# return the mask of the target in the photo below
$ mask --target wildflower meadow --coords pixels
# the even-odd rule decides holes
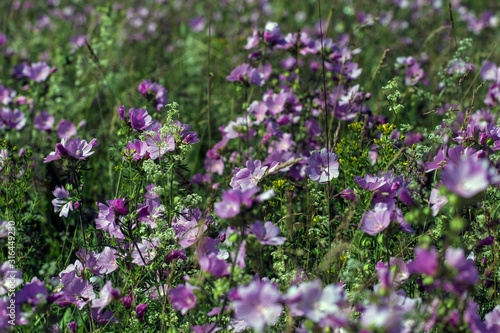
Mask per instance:
[[[500,333],[500,253],[496,243],[500,236],[500,2],[495,0],[140,0],[0,0],[0,332],[271,332],[392,333],[447,332]]]

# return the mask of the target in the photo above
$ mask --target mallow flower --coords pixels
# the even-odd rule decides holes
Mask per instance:
[[[44,159],[44,164],[61,158],[67,156],[77,159],[84,160],[95,152],[90,150],[98,145],[97,139],[93,139],[90,143],[86,143],[88,142],[78,137],[73,140],[71,139],[62,139],[61,142],[56,144],[56,151],[52,152]]]
[[[276,226],[270,221],[267,221],[264,225],[261,221],[256,221],[250,228],[259,241],[263,245],[281,245],[285,243],[286,239],[285,237],[277,237],[281,232],[280,228]]]
[[[69,210],[73,211],[73,203],[69,198],[69,191],[62,186],[56,186],[54,191],[52,192],[55,197],[56,198],[52,200],[52,203],[54,207],[54,212],[58,212],[59,210],[59,216],[62,217],[60,216],[68,217]]]
[[[190,285],[187,281],[185,285],[179,285],[175,288],[168,291],[172,305],[175,310],[180,310],[182,315],[184,315],[191,309],[196,305],[197,298],[193,292],[193,290],[200,288]]]
[[[274,325],[283,311],[283,306],[281,303],[281,295],[276,284],[271,283],[266,277],[261,281],[257,279],[248,285],[238,287],[236,291],[233,295],[233,299],[232,306],[235,312],[235,318],[239,320],[243,320],[248,326],[253,328],[259,332],[263,332],[266,325]]]
[[[500,177],[496,173],[495,169],[490,166],[488,160],[477,160],[470,158],[462,159],[457,165],[453,164],[449,164],[447,168],[442,171],[442,179],[443,185],[447,187],[452,192],[463,198],[470,198],[487,189],[490,184],[496,184],[500,181]]]
[[[330,153],[325,147],[319,152],[315,150],[307,160],[306,172],[310,179],[314,181],[318,181],[321,185],[322,184],[326,183],[339,176],[339,168],[338,155],[334,153]]]

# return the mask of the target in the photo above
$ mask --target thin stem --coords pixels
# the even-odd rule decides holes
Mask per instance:
[[[328,151],[327,158],[327,165],[329,165],[329,161],[330,157],[329,153],[330,151],[329,128],[328,114],[327,91],[326,79],[325,68],[324,49],[323,36],[321,14],[321,0],[318,0],[318,8],[320,27],[321,54],[322,63],[323,85],[325,112],[326,139],[327,142],[326,145]],[[331,249],[332,237],[331,212],[330,191],[330,181],[328,181],[327,184],[328,211],[328,224],[329,244]],[[327,175],[327,179],[329,179],[329,169],[327,166],[326,171]],[[330,284],[331,275],[328,279]]]

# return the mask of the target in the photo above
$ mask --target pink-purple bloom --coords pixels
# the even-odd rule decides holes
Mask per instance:
[[[54,191],[52,192],[53,194],[56,198],[52,200],[52,203],[54,207],[54,212],[58,212],[59,210],[59,216],[62,217],[60,216],[68,217],[69,210],[73,211],[73,203],[69,198],[69,191],[62,186],[56,186]]]
[[[264,177],[265,173],[269,166],[262,166],[261,160],[257,160],[253,161],[246,161],[246,168],[241,169],[237,168],[233,171],[233,177],[230,184],[234,190],[235,189],[240,188],[244,190],[253,187],[257,186],[258,182]]]
[[[168,291],[172,305],[175,310],[180,310],[183,316],[191,309],[196,305],[197,298],[193,291],[200,288],[190,285],[187,281],[185,285],[179,285],[175,288]]]
[[[25,114],[17,109],[12,110],[8,108],[2,107],[0,110],[0,129],[5,129],[5,125],[6,126],[12,129],[18,130],[22,130],[25,126],[27,120]]]
[[[276,285],[272,283],[265,277],[262,281],[257,279],[248,285],[238,287],[233,297],[232,306],[235,312],[235,318],[239,320],[243,320],[248,326],[253,328],[259,332],[263,332],[266,325],[273,325],[277,321],[283,310],[283,306],[281,303],[281,296]]]
[[[95,152],[90,150],[98,145],[97,139],[93,139],[90,143],[86,143],[88,142],[78,137],[73,140],[71,139],[62,139],[61,142],[56,144],[56,151],[52,152],[44,159],[44,164],[67,156],[73,158],[83,160],[90,156]]]
[[[34,127],[39,130],[42,131],[50,131],[51,129],[54,124],[55,120],[54,116],[50,114],[46,111],[41,112],[35,116]]]
[[[154,104],[159,112],[168,102],[167,94],[167,90],[161,85],[155,82],[148,80],[144,80],[140,85],[139,83],[138,89],[139,93],[145,97],[151,98],[154,102]]]
[[[333,179],[338,177],[339,173],[339,168],[338,155],[334,153],[330,153],[325,147],[319,152],[315,150],[307,160],[307,165],[306,172],[310,179],[314,181],[317,181],[321,184],[327,183]]]
[[[477,160],[470,158],[463,159],[457,164],[449,164],[447,168],[442,171],[442,179],[443,185],[447,187],[452,192],[464,198],[470,198],[482,192],[487,189],[489,185],[498,183],[500,179],[494,168],[490,167],[488,160]]]
[[[57,134],[60,139],[69,139],[72,137],[77,135],[77,131],[75,126],[72,122],[62,119],[58,124],[57,130]]]
[[[112,285],[110,280],[108,280],[102,288],[99,293],[99,298],[92,301],[92,308],[99,308],[97,313],[102,313],[103,308],[105,307],[110,303],[113,298],[118,299],[119,297],[119,291],[114,289],[112,289]]]
[[[277,237],[281,232],[280,228],[276,226],[270,221],[267,221],[264,225],[261,221],[256,221],[250,228],[259,241],[263,245],[281,245],[285,243],[286,239],[285,237]]]

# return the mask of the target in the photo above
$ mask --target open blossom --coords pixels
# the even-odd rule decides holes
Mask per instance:
[[[304,282],[298,286],[291,286],[285,297],[287,303],[293,316],[303,316],[312,321],[319,324],[322,328],[331,327],[342,327],[347,321],[346,315],[342,312],[342,308],[347,301],[347,296],[343,287],[339,285],[330,284],[324,288],[321,280],[315,280],[310,282]]]
[[[172,305],[175,310],[180,310],[183,316],[191,309],[196,305],[197,298],[193,292],[193,290],[200,288],[192,286],[187,281],[185,285],[179,285],[175,288],[168,291]]]
[[[268,221],[263,225],[261,221],[256,221],[250,228],[257,238],[262,245],[281,245],[285,243],[286,239],[285,237],[277,237],[281,232],[280,228],[274,225],[272,222]]]
[[[277,321],[283,310],[283,306],[281,303],[281,296],[276,285],[272,283],[266,278],[261,280],[255,280],[247,286],[241,286],[237,289],[233,299],[232,306],[235,312],[235,318],[244,321],[249,326],[259,332],[263,332],[266,325],[273,325]]]
[[[60,139],[68,139],[72,137],[77,135],[77,131],[75,125],[71,122],[63,119],[58,123],[57,134]]]
[[[116,250],[112,250],[111,248],[106,246],[100,254],[98,255],[97,260],[97,264],[100,269],[99,273],[102,274],[107,274],[111,273],[117,269],[119,267],[117,261],[117,256],[118,252]]]
[[[39,83],[45,81],[50,75],[50,74],[54,73],[57,69],[56,67],[52,68],[49,66],[44,62],[37,62],[23,68],[22,75],[22,76],[35,81]]]
[[[247,189],[258,185],[259,180],[263,178],[265,173],[268,168],[267,166],[263,167],[260,160],[253,161],[246,161],[246,168],[234,170],[238,172],[235,173],[233,172],[234,175],[230,184],[235,190],[236,188]]]
[[[136,109],[132,108],[130,108],[128,114],[130,121],[130,123],[132,128],[144,131],[149,130],[154,124],[152,117],[149,115],[147,110],[143,108]]]
[[[6,105],[11,104],[17,94],[16,91],[10,88],[6,88],[4,85],[0,85],[0,103],[4,105]]]
[[[86,143],[88,142],[78,137],[73,140],[71,139],[62,139],[61,142],[56,144],[56,151],[52,152],[44,159],[44,164],[61,158],[67,156],[77,159],[85,160],[86,158],[90,156],[95,153],[90,150],[98,145],[97,139],[93,139],[90,143]]]
[[[135,138],[134,142],[128,142],[125,148],[124,153],[124,158],[122,159],[126,159],[126,157],[132,157],[132,161],[136,161],[141,159],[145,157],[149,157],[149,153],[147,150],[148,146],[146,142],[136,139]]]
[[[144,80],[140,85],[139,83],[138,89],[139,93],[145,97],[151,96],[154,100],[154,104],[159,112],[168,102],[167,94],[167,90],[161,85],[155,82],[148,80]]]
[[[429,201],[432,206],[431,207],[431,211],[432,209],[433,216],[437,216],[438,213],[443,206],[448,202],[448,198],[445,196],[441,196],[438,189],[432,189]]]
[[[500,178],[496,173],[495,169],[490,166],[488,160],[476,160],[472,158],[468,158],[466,159],[462,159],[457,165],[453,164],[449,164],[447,168],[443,170],[442,177],[443,185],[447,187],[452,192],[464,198],[470,198],[479,193],[487,189],[490,184],[495,184],[499,182]]]
[[[361,230],[368,234],[373,235],[379,233],[387,228],[390,224],[392,218],[390,210],[388,208],[387,204],[383,203],[377,203],[373,210],[366,212],[363,216],[361,222]]]
[[[42,131],[47,131],[51,130],[52,126],[53,126],[55,121],[54,116],[49,114],[47,111],[43,111],[39,113],[39,114],[35,116],[34,127],[39,130]]]
[[[110,280],[108,280],[104,286],[102,288],[99,293],[99,298],[92,301],[92,308],[99,308],[98,313],[102,313],[103,308],[109,304],[113,298],[118,299],[119,297],[119,291],[117,290],[112,289],[112,285]]]
[[[2,107],[0,110],[0,129],[4,129],[6,126],[12,129],[18,130],[22,130],[25,126],[27,121],[25,114],[17,109],[13,110],[6,108]]]
[[[52,200],[52,203],[54,207],[54,212],[60,211],[59,212],[59,217],[63,216],[67,217],[69,212],[69,210],[73,211],[73,202],[69,200],[63,200],[65,199],[69,199],[69,191],[67,190],[62,186],[56,186],[54,191],[52,192],[53,194],[56,198]]]
[[[244,63],[233,70],[230,75],[226,77],[226,80],[232,82],[238,81],[244,83],[248,83],[259,86],[263,85],[265,81],[264,74],[260,73],[257,69],[252,67],[248,64]]]
[[[339,176],[339,168],[338,155],[334,153],[330,153],[326,148],[322,148],[320,152],[314,151],[311,155],[307,160],[308,167],[306,168],[306,172],[310,179],[314,181],[317,181],[321,184],[326,183]]]
[[[81,278],[73,275],[74,277],[65,287],[63,294],[64,299],[68,302],[74,304],[80,310],[89,302],[95,299],[95,295],[93,290],[93,286],[88,281]]]
[[[233,217],[239,214],[242,204],[249,208],[254,202],[257,202],[267,200],[274,196],[274,192],[275,191],[271,190],[264,192],[255,198],[252,197],[259,191],[259,187],[253,187],[246,190],[241,190],[237,189],[233,190],[223,191],[222,197],[222,201],[215,203],[214,207],[215,209],[215,213],[220,217],[225,219]]]
[[[95,203],[98,205],[99,209],[98,217],[95,219],[96,227],[97,229],[101,229],[105,231],[109,232],[110,236],[119,239],[124,239],[125,237],[115,219],[115,212],[112,201],[107,201],[107,205],[100,203]]]
[[[175,139],[173,135],[169,135],[163,136],[162,134],[158,134],[152,139],[146,139],[147,148],[146,149],[152,159],[154,160],[166,154],[167,152],[175,150]]]
[[[424,273],[431,276],[435,275],[438,269],[438,256],[436,248],[432,247],[431,249],[427,250],[418,246],[415,250],[415,260],[408,264],[408,270],[412,273]]]

